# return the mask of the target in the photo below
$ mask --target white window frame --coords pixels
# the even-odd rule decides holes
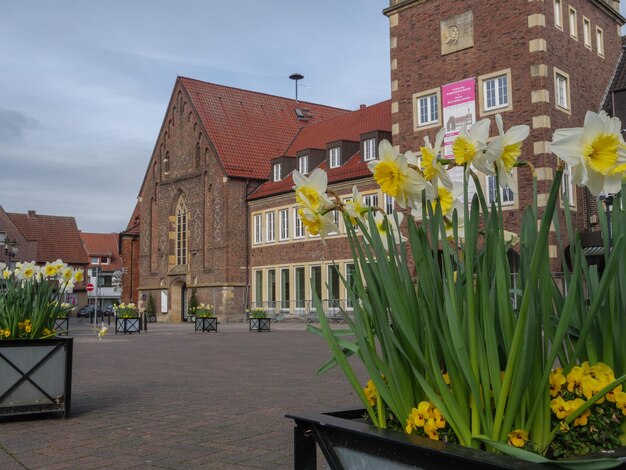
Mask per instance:
[[[304,225],[302,221],[299,216],[297,208],[294,208],[294,239],[300,239],[304,238],[305,232]]]
[[[488,205],[496,201],[491,186],[492,182],[495,188],[496,185],[499,192],[501,204],[503,206],[510,206],[515,204],[515,194],[508,186],[504,188],[498,185],[497,184],[496,176],[486,175],[487,201]]]
[[[510,87],[507,74],[503,74],[492,77],[483,79],[482,84],[483,97],[482,106],[485,112],[489,112],[505,108],[509,106]],[[490,105],[487,103],[490,99],[490,93],[494,94],[493,95],[494,104]],[[493,88],[489,89],[492,83]]]
[[[276,182],[281,180],[282,178],[282,167],[281,163],[275,163],[273,166],[273,181]]]
[[[100,262],[100,264],[105,265],[107,265],[111,263],[109,262],[110,258],[108,257],[103,257]]]
[[[363,144],[363,159],[365,162],[375,160],[377,156],[376,153],[376,138],[370,138],[368,139],[364,139]]]
[[[555,104],[556,108],[571,115],[571,109],[570,78],[568,74],[554,67],[554,72]],[[561,88],[563,84],[565,88]]]
[[[391,215],[393,212],[395,204],[395,202],[394,198],[386,194],[384,196],[384,202],[385,206],[384,209],[386,214]]]
[[[280,227],[279,232],[279,240],[283,241],[289,239],[289,209],[279,209],[279,223]]]
[[[583,40],[585,47],[586,47],[590,50],[592,50],[591,32],[592,32],[591,27],[591,22],[587,17],[583,16]]]
[[[98,257],[90,257],[90,264],[100,264],[100,258]]]
[[[275,242],[275,213],[276,212],[272,211],[265,214],[266,218],[266,242]]]
[[[373,207],[377,207],[378,205],[378,195],[377,193],[373,193],[371,194],[365,194],[361,197],[363,197],[363,204],[364,206]]]
[[[254,244],[259,244],[263,243],[263,214],[256,214],[253,216],[254,238]]]
[[[561,195],[561,202],[563,206],[565,204],[565,200],[564,195],[567,195],[570,207],[576,207],[576,194],[575,187],[572,180],[571,175],[571,168],[569,164],[566,164],[564,169],[562,178]]]
[[[558,29],[563,30],[563,8],[562,1],[560,0],[554,0],[554,19],[555,25]]]
[[[329,168],[336,168],[340,166],[341,160],[340,148],[341,147],[337,146],[329,149]]]
[[[302,174],[308,174],[308,155],[303,155],[299,157],[298,158],[298,171]]]
[[[440,126],[442,121],[441,96],[440,88],[435,88],[413,94],[412,107],[413,105],[413,112],[414,130],[423,130]],[[421,104],[422,102],[426,103],[427,113],[430,119],[423,120],[420,111]],[[437,119],[433,121],[432,116],[433,111],[435,111]],[[434,98],[435,100],[436,109],[434,109],[432,99]]]
[[[598,26],[597,25],[595,29],[596,33],[596,52],[600,57],[604,57],[604,40],[603,29]]]
[[[439,98],[436,92],[431,94],[417,97],[417,107],[418,127],[421,127],[434,124],[439,121]]]
[[[577,18],[577,11],[574,7],[570,6],[569,5],[568,14],[568,19],[570,36],[575,39],[578,40],[578,32],[577,25],[578,27]]]

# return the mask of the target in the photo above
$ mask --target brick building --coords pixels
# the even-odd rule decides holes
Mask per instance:
[[[93,304],[97,301],[99,309],[103,310],[121,301],[121,288],[117,283],[115,273],[119,271],[121,275],[122,262],[119,250],[119,235],[115,233],[92,233],[80,232],[82,242],[89,259],[87,282],[92,283],[96,286],[95,290],[88,293],[88,303]]]
[[[557,161],[548,148],[554,129],[581,126],[587,110],[599,111],[602,107],[622,52],[620,29],[625,20],[619,13],[619,2],[606,0],[514,0],[506,2],[495,0],[392,0],[384,12],[389,18],[391,55],[392,131],[394,144],[399,151],[418,150],[424,136],[433,134],[443,125],[454,137],[454,125],[460,122],[472,122],[501,113],[506,128],[518,124],[529,124],[531,132],[522,149],[522,158],[535,166],[538,177],[539,206],[545,205]],[[495,187],[495,178],[484,178],[483,187],[491,199],[499,189],[504,199],[505,223],[509,230],[518,231],[521,218],[521,210],[532,202],[532,180],[527,169],[517,171],[518,194]],[[590,230],[597,221],[594,215],[597,201],[584,189],[573,187],[566,173],[564,180],[576,226],[581,230]],[[556,257],[557,249],[553,237],[550,248],[551,257]],[[491,136],[498,132],[493,123]]]

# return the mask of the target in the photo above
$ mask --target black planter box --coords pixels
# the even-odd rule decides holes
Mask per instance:
[[[424,438],[378,428],[365,423],[365,410],[358,409],[324,413],[306,413],[295,415],[285,415],[295,421],[294,436],[294,470],[313,470],[317,469],[316,454],[316,444],[320,448],[331,470],[356,469],[421,469],[444,470],[489,469],[518,469],[543,470],[560,467],[535,464],[515,458]],[[598,457],[618,458],[626,456],[626,449],[622,448],[612,453],[604,454]],[[622,463],[618,468],[626,468],[626,464]]]
[[[56,318],[54,321],[53,328],[57,333],[57,335],[62,335],[67,336],[69,332],[69,319],[70,318],[67,317],[63,318]]]
[[[209,332],[213,331],[217,332],[217,327],[218,323],[217,321],[217,317],[195,317],[195,332],[201,331],[202,332]]]
[[[61,414],[65,419],[69,416],[71,405],[72,364],[73,350],[73,338],[56,338],[47,339],[27,340],[6,340],[0,341],[0,418],[11,417],[28,414],[53,413]]]
[[[256,331],[261,332],[265,331],[269,332],[270,330],[271,318],[249,318],[249,331]]]
[[[121,332],[125,334],[140,333],[141,327],[141,318],[139,317],[122,318],[116,317],[115,320],[115,333]]]

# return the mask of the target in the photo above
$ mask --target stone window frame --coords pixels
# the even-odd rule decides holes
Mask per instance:
[[[253,244],[258,245],[263,243],[263,214],[259,213],[257,214],[253,214]]]
[[[554,78],[555,108],[567,114],[571,115],[571,110],[572,106],[571,99],[571,87],[570,76],[565,72],[561,70],[554,66]],[[559,79],[563,79],[565,84],[565,97],[566,102],[564,107],[560,102],[559,97],[561,96],[559,83],[561,83]]]
[[[271,243],[276,241],[275,211],[269,211],[265,213],[265,228],[266,242]]]
[[[480,117],[492,115],[513,110],[513,102],[512,89],[513,91],[511,69],[507,68],[487,74],[481,75],[477,77],[478,90],[479,112]],[[487,108],[486,103],[486,83],[490,81],[495,80],[502,77],[506,77],[507,91],[507,101],[505,105],[500,105],[495,107]]]
[[[598,56],[604,58],[604,32],[602,28],[598,26],[595,27],[596,48],[596,52]]]
[[[442,112],[441,93],[441,89],[438,87],[412,94],[413,117],[414,131],[419,131],[442,126]],[[420,100],[429,98],[435,96],[437,101],[437,121],[427,121],[422,123],[420,119]]]
[[[578,22],[577,9],[570,5],[568,7],[568,25],[569,29],[570,37],[578,41]]]
[[[593,50],[592,45],[592,37],[591,39],[592,33],[591,23],[590,19],[585,16],[583,16],[583,42],[585,47],[590,50]]]
[[[176,211],[175,244],[176,262],[177,267],[187,265],[189,260],[188,253],[189,252],[188,247],[189,234],[188,219],[189,214],[184,200],[181,196],[177,204]]]
[[[289,240],[289,216],[290,208],[285,208],[283,209],[279,209],[278,214],[279,212],[279,241],[284,241]]]
[[[563,31],[563,1],[561,0],[553,0],[554,8],[553,7],[554,21],[555,27],[560,30]]]

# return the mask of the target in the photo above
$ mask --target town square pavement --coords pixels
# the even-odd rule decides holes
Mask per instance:
[[[301,411],[325,411],[358,405],[358,400],[339,369],[319,376],[314,372],[329,356],[328,348],[321,338],[306,332],[301,323],[274,323],[270,333],[249,332],[246,324],[220,324],[218,333],[194,333],[192,324],[148,324],[148,331],[130,335],[115,334],[110,330],[99,342],[86,319],[72,319],[71,331],[74,338],[74,360],[71,415],[69,419],[47,418],[0,421],[0,469],[189,469],[198,468],[221,469],[293,469],[293,422],[283,415]],[[358,374],[365,380],[363,368],[357,367]]]

